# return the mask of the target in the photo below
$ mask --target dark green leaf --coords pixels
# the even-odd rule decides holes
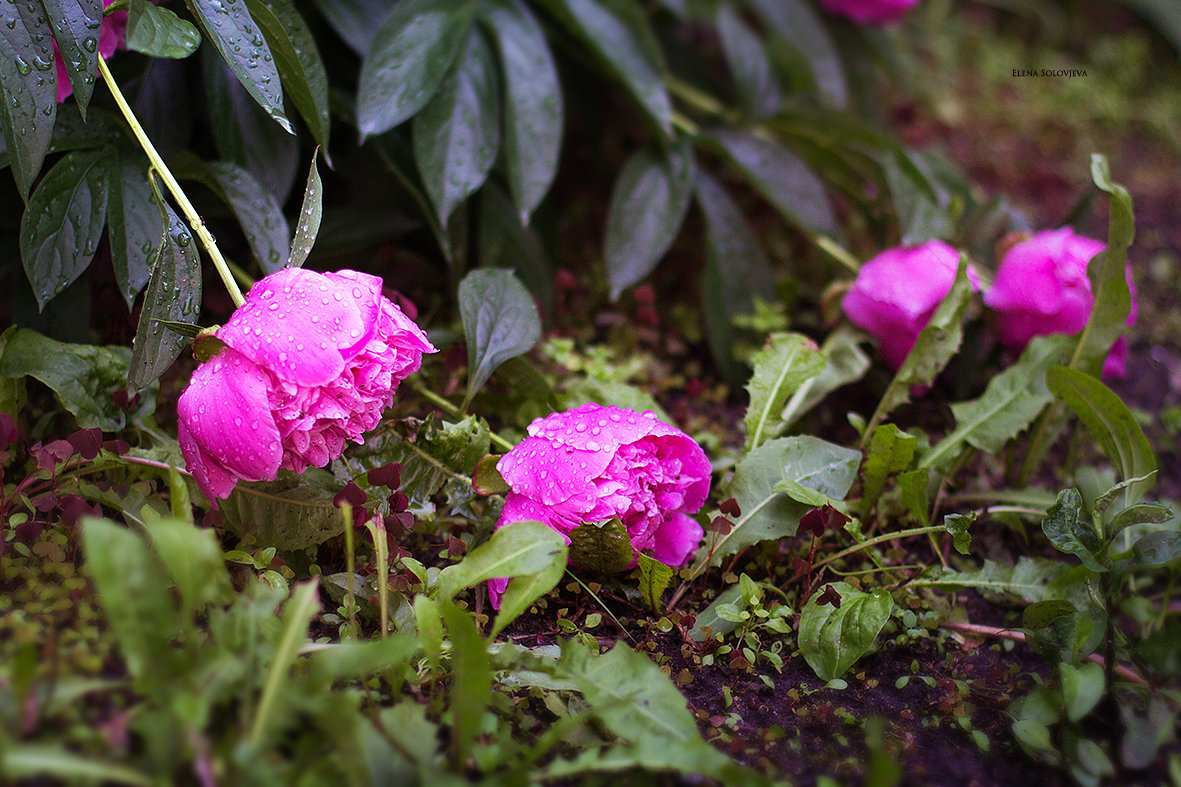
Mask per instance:
[[[332,500],[340,488],[329,472],[312,468],[299,475],[281,471],[277,480],[269,482],[238,483],[228,499],[220,503],[220,509],[228,525],[241,536],[252,534],[259,547],[273,546],[285,550],[298,550],[314,546],[340,534],[343,528],[341,513]]]
[[[634,0],[547,0],[542,4],[562,21],[571,31],[585,42],[593,53],[631,93],[655,125],[671,138],[671,106],[664,84],[664,65],[660,50],[643,10]]]
[[[752,357],[753,374],[746,388],[750,400],[744,419],[747,434],[745,450],[749,452],[780,432],[784,426],[781,416],[788,399],[804,382],[820,373],[826,363],[814,341],[800,334],[790,333],[771,334],[764,347]]]
[[[925,191],[914,184],[913,179],[903,172],[896,156],[884,155],[882,159],[882,169],[894,203],[902,246],[918,246],[932,239],[950,238],[955,229],[953,218],[950,214],[951,196],[942,189],[938,190],[938,198],[934,198]]]
[[[435,95],[467,38],[473,7],[467,0],[404,0],[397,4],[381,24],[363,60],[357,97],[357,117],[362,139],[391,129],[417,114]]]
[[[807,231],[827,235],[838,234],[837,223],[822,182],[805,162],[778,144],[739,130],[719,129],[710,134],[748,182],[759,192],[789,221]]]
[[[172,210],[167,207],[168,226],[165,232],[161,215],[157,211],[158,231],[157,249],[151,256],[152,273],[147,288],[133,347],[128,383],[132,389],[143,388],[163,374],[189,343],[185,336],[167,329],[157,321],[195,322],[201,308],[202,280],[199,260],[192,235]]]
[[[573,376],[570,380],[564,384],[561,396],[561,407],[554,409],[570,409],[588,402],[609,402],[616,406],[629,408],[637,412],[653,411],[663,422],[671,423],[675,420],[666,412],[649,392],[641,388],[621,382],[601,380],[594,377]]]
[[[39,172],[50,143],[57,111],[57,75],[50,31],[40,7],[32,3],[12,3],[8,11],[8,20],[0,30],[0,128],[12,159],[13,174],[22,198],[26,199],[32,184]]]
[[[645,147],[629,158],[616,179],[609,202],[604,247],[604,258],[611,298],[616,299],[623,290],[639,282],[652,271],[673,242],[684,220],[693,190],[695,168],[691,148],[683,142],[664,151]]]
[[[231,162],[246,168],[281,204],[285,203],[300,170],[298,140],[278,125],[262,110],[213,50],[206,48],[201,59],[209,118],[215,145],[220,160]]]
[[[481,388],[498,365],[508,359],[528,351],[540,339],[541,327],[536,306],[528,292],[513,275],[511,271],[500,269],[473,270],[460,282],[458,295],[469,360],[468,400]]]
[[[956,420],[956,429],[924,454],[921,463],[923,467],[942,467],[954,460],[965,442],[989,454],[997,454],[1006,443],[1027,428],[1052,399],[1045,381],[1047,369],[1065,359],[1073,343],[1072,337],[1059,334],[1034,338],[1016,363],[991,378],[982,396],[974,400],[952,404],[951,408]]]
[[[1133,553],[1139,566],[1153,567],[1167,564],[1181,555],[1181,532],[1173,531],[1157,531],[1144,536],[1133,545]]]
[[[484,496],[507,493],[512,490],[505,481],[498,470],[497,465],[502,456],[490,454],[479,461],[473,475],[473,487],[479,495]]]
[[[112,401],[111,395],[125,386],[131,352],[126,348],[61,343],[28,329],[13,329],[3,335],[7,338],[0,346],[0,376],[8,378],[34,377],[54,391],[63,407],[74,416],[81,428],[99,428],[105,431],[117,431],[125,426],[127,413]],[[154,404],[154,394],[148,393],[145,397],[146,410],[138,414],[147,414]]]
[[[731,76],[738,88],[746,116],[757,120],[775,114],[781,106],[782,98],[778,81],[773,70],[762,40],[747,26],[734,6],[729,3],[722,3],[717,9],[716,24],[725,59]]]
[[[1171,676],[1181,674],[1181,623],[1174,619],[1167,619],[1162,627],[1139,643],[1138,651],[1141,658],[1156,671]]]
[[[553,264],[539,235],[532,227],[523,226],[509,196],[493,182],[485,184],[479,195],[478,228],[478,255],[480,266],[515,270],[521,279],[541,305],[543,312],[548,313],[552,310],[554,297],[553,278]]]
[[[727,378],[739,384],[744,377],[741,367],[733,358],[734,336],[732,321],[735,316],[753,311],[755,297],[771,302],[775,297],[774,277],[764,251],[755,235],[738,208],[720,184],[699,168],[695,182],[695,195],[706,221],[707,260],[701,288],[706,333],[711,353]]]
[[[68,153],[54,165],[37,186],[21,221],[21,253],[26,273],[40,308],[77,278],[89,265],[97,249],[106,221],[107,206],[108,154],[103,149]]]
[[[129,49],[154,57],[181,59],[193,54],[201,43],[200,33],[192,23],[181,19],[172,11],[145,0],[131,0],[126,32],[126,43]]]
[[[130,311],[136,297],[149,281],[152,268],[152,260],[158,253],[162,230],[158,209],[153,200],[151,187],[148,181],[148,163],[143,157],[119,153],[111,160],[108,205],[109,238],[115,277],[120,291],[127,303]]]
[[[522,0],[491,0],[480,5],[499,52],[505,94],[504,155],[509,187],[520,223],[526,226],[530,216],[547,192],[556,172],[562,139],[563,115],[563,99],[558,74],[542,29]]]
[[[1067,663],[1059,663],[1059,670],[1066,715],[1069,720],[1076,723],[1093,710],[1102,698],[1106,688],[1103,666],[1094,662],[1086,662],[1076,667]]]
[[[274,196],[248,171],[235,164],[224,162],[209,162],[206,167],[216,186],[216,190],[233,210],[246,235],[252,251],[265,273],[272,273],[282,268],[288,257],[291,240],[288,225]]]
[[[1166,522],[1173,518],[1173,511],[1158,504],[1140,503],[1123,508],[1112,519],[1108,529],[1108,535],[1113,536],[1129,526],[1143,524],[1158,524]]]
[[[944,527],[952,536],[954,549],[961,555],[969,555],[971,540],[969,529],[971,524],[975,522],[977,517],[975,513],[967,515],[953,513],[944,516]]]
[[[904,504],[911,515],[921,527],[930,525],[929,513],[930,505],[927,490],[929,482],[929,471],[925,468],[921,468],[903,473],[898,476],[898,485],[901,491]]]
[[[1058,618],[1067,615],[1073,615],[1077,610],[1071,602],[1060,599],[1054,599],[1035,602],[1025,609],[1022,614],[1022,626],[1033,630],[1045,628]]]
[[[907,470],[913,460],[917,445],[917,437],[900,430],[893,424],[884,424],[875,430],[869,443],[862,480],[862,490],[861,503],[863,511],[870,511],[884,490],[887,479],[892,475]]]
[[[841,58],[837,47],[812,6],[804,0],[747,0],[768,28],[793,45],[807,60],[816,84],[826,100],[837,107],[844,107],[847,102],[847,85]]]
[[[186,0],[204,29],[207,38],[216,48],[226,63],[250,95],[267,114],[289,133],[293,133],[292,127],[283,110],[283,94],[280,77],[270,49],[257,24],[252,18],[246,2],[223,2],[219,0]]]
[[[264,36],[273,55],[283,88],[294,104],[329,162],[328,150],[331,121],[329,110],[329,94],[327,74],[312,33],[290,0],[247,0],[248,10]]]
[[[375,20],[379,20],[389,13],[390,5],[388,0],[315,0],[316,7],[337,33],[358,56],[365,56],[378,32]]]
[[[825,399],[829,393],[843,386],[861,379],[870,367],[870,359],[859,346],[862,336],[844,325],[829,333],[819,350],[825,360],[825,366],[818,375],[803,382],[785,405],[781,418],[784,425],[789,426],[803,414]]]
[[[1070,368],[1060,366],[1049,369],[1046,380],[1049,390],[1075,412],[1099,447],[1112,463],[1122,480],[1146,475],[1144,480],[1129,486],[1125,493],[1125,506],[1135,502],[1151,488],[1155,478],[1151,473],[1157,466],[1155,454],[1135,417],[1119,397],[1100,381],[1091,376]]]
[[[874,643],[878,634],[892,613],[894,605],[889,593],[880,589],[869,593],[857,590],[843,581],[828,585],[840,595],[839,608],[829,604],[817,604],[820,593],[814,594],[802,611],[799,625],[798,645],[808,663],[821,680],[828,681],[842,676]]]
[[[60,57],[73,90],[73,94],[84,119],[95,86],[95,76],[98,70],[98,46],[102,32],[103,4],[98,0],[40,0],[51,25]]]
[[[800,519],[811,507],[774,490],[781,481],[788,479],[836,500],[842,499],[852,485],[860,459],[860,453],[810,436],[772,439],[750,452],[737,466],[728,491],[737,501],[742,512],[731,530],[714,541],[713,562],[720,562],[721,558],[766,539],[777,539],[795,535]],[[710,544],[708,538],[701,554],[708,552]]]
[[[312,158],[298,221],[292,241],[290,253],[285,267],[302,267],[313,247],[320,228],[322,216],[322,185],[317,165],[318,147]]]
[[[452,684],[450,698],[452,744],[455,748],[456,763],[466,763],[477,735],[481,732],[484,714],[492,699],[492,672],[484,640],[478,630],[471,614],[460,610],[451,602],[444,602],[439,606],[451,640]]]
[[[500,142],[499,85],[491,48],[477,28],[471,28],[454,69],[427,105],[413,119],[412,130],[416,164],[441,226],[445,227],[454,208],[484,183],[496,158]]]
[[[151,59],[139,80],[135,94],[128,97],[135,114],[148,137],[152,141],[164,161],[168,161],[179,152],[189,147],[193,131],[195,108],[190,97],[190,65],[181,61],[162,59]],[[88,125],[94,124],[100,108],[91,108]],[[251,108],[265,117],[265,113],[251,102]]]
[[[1058,551],[1076,555],[1088,569],[1098,572],[1106,571],[1105,567],[1100,561],[1102,546],[1085,509],[1081,494],[1075,488],[1069,488],[1059,492],[1057,500],[1047,511],[1047,515],[1042,522],[1042,529]]]
[[[621,572],[627,569],[635,559],[635,551],[630,542],[627,529],[617,516],[599,523],[584,522],[573,529],[570,533],[570,561],[572,565],[594,573],[607,575]]]
[[[668,586],[674,575],[674,569],[669,566],[646,555],[639,553],[637,557],[640,571],[640,592],[647,605],[655,612],[659,613],[661,609],[661,597]]]

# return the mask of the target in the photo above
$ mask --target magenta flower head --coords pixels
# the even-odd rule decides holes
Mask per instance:
[[[1012,352],[1019,353],[1034,336],[1061,333],[1073,334],[1081,330],[1089,319],[1094,301],[1087,273],[1088,262],[1106,246],[1100,241],[1075,234],[1070,227],[1043,231],[1010,247],[1001,260],[993,286],[984,296],[985,304],[996,312],[999,340]],[[1124,377],[1127,354],[1127,337],[1120,337],[1105,361],[1103,375],[1107,377]],[[1136,295],[1129,268],[1126,275],[1132,298],[1132,308],[1126,324],[1133,325],[1137,314]]]
[[[102,23],[101,32],[97,46],[99,54],[105,59],[109,59],[117,49],[126,49],[125,36],[128,18],[127,10],[118,10],[104,16]],[[55,41],[53,43],[57,73],[57,100],[60,104],[73,94],[73,88],[63,59]],[[103,0],[104,8],[109,6],[116,0]]]
[[[919,0],[820,0],[821,5],[827,12],[843,15],[861,25],[881,25],[895,20],[905,15]]]
[[[900,367],[919,335],[953,285],[959,262],[959,252],[937,239],[919,246],[894,248],[886,251],[863,264],[850,290],[842,301],[842,309],[852,322],[876,337],[883,357],[893,369]],[[978,286],[977,274],[969,267],[968,276],[974,287]]]
[[[709,494],[711,466],[701,447],[684,432],[658,419],[652,412],[639,413],[627,408],[587,403],[576,408],[534,420],[527,429],[528,437],[499,460],[498,470],[510,488],[497,528],[522,520],[541,521],[566,537],[581,524],[619,517],[627,531],[633,548],[673,567],[684,563],[703,538],[703,528],[688,515],[698,512]],[[488,585],[496,608],[508,580],[494,578]]]
[[[326,274],[294,268],[277,271],[254,284],[246,301],[215,334],[227,346],[197,368],[178,403],[179,442],[187,467],[211,502],[228,497],[238,481],[274,480],[280,467],[301,473],[309,466],[321,467],[341,454],[347,441],[363,442],[362,434],[377,425],[399,382],[420,368],[422,354],[436,351],[421,329],[382,293],[382,279],[348,269]]]

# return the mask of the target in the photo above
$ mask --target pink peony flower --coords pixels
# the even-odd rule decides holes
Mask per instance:
[[[852,287],[843,300],[842,309],[852,322],[876,337],[882,354],[891,368],[898,369],[942,300],[951,289],[959,263],[959,254],[954,248],[938,240],[932,240],[920,246],[890,249],[865,263],[861,268]],[[978,287],[978,279],[974,271],[969,268],[968,276],[974,287]]]
[[[626,528],[633,548],[673,567],[684,563],[703,538],[703,528],[688,515],[699,511],[709,493],[711,466],[701,447],[684,432],[659,420],[651,411],[640,414],[631,409],[587,403],[576,408],[534,420],[528,428],[528,437],[498,461],[498,469],[510,489],[497,528],[522,520],[541,521],[566,537],[580,524],[619,517]],[[489,582],[490,595],[496,609],[508,579],[494,579]]]
[[[126,49],[125,37],[128,15],[126,10],[120,10],[104,16],[98,46],[98,51],[104,59],[109,59],[117,49]],[[55,42],[53,42],[57,75],[57,100],[60,104],[73,94],[73,87],[69,78],[64,60]],[[116,0],[104,0],[104,8],[109,6]]]
[[[228,497],[238,481],[273,480],[281,467],[299,473],[311,466],[323,466],[342,453],[347,440],[363,443],[362,434],[377,425],[399,382],[419,368],[422,354],[436,351],[420,328],[381,293],[381,278],[349,270],[326,274],[295,268],[281,270],[256,282],[244,303],[215,334],[227,346],[196,370],[178,403],[179,440],[186,465],[210,501]]]
[[[1014,353],[1020,352],[1034,336],[1058,333],[1076,333],[1084,327],[1090,316],[1094,301],[1087,273],[1088,262],[1106,246],[1100,241],[1075,234],[1070,227],[1036,233],[1030,238],[1012,246],[1003,256],[993,285],[984,298],[985,304],[997,313],[997,328],[1000,341]],[[1103,377],[1124,377],[1128,349],[1126,337],[1120,337],[1104,362]],[[1126,279],[1132,292],[1132,307],[1126,325],[1133,325],[1137,315],[1136,294],[1129,266]]]
[[[862,25],[878,25],[893,21],[905,15],[913,6],[917,5],[918,0],[820,0],[822,6],[827,12],[843,15]]]

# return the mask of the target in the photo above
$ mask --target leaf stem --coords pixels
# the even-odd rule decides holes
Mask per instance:
[[[236,306],[240,306],[246,301],[225,260],[222,256],[212,235],[145,132],[112,76],[102,56],[97,54],[99,70],[124,118],[149,160],[153,169],[157,172],[178,204],[186,219],[206,249],[220,277]]]
[[[869,539],[849,547],[813,565],[813,570],[822,567],[839,559],[877,544],[930,533],[947,532],[943,526],[929,526],[903,530],[885,534]]]
[[[464,410],[441,396],[432,391],[416,379],[412,377],[411,385],[414,390],[435,405],[451,416],[461,418],[466,415]],[[490,438],[492,443],[506,451],[512,450],[515,446],[492,430],[489,430]]]

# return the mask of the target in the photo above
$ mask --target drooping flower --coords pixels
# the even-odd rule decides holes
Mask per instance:
[[[842,15],[847,17],[859,24],[881,25],[895,20],[903,16],[918,3],[918,0],[820,0],[822,7],[828,12]]]
[[[128,18],[128,11],[118,10],[104,16],[97,46],[99,54],[105,59],[109,59],[117,49],[126,49],[125,37]],[[60,104],[73,94],[73,87],[69,79],[67,67],[55,41],[53,45],[57,72],[57,100]],[[116,0],[104,0],[104,8],[109,6]]]
[[[999,340],[1012,352],[1019,353],[1034,336],[1062,333],[1074,334],[1085,326],[1090,316],[1094,301],[1087,273],[1088,262],[1106,246],[1100,241],[1076,234],[1070,227],[1043,231],[1010,247],[1002,257],[993,286],[984,296],[985,304],[995,312]],[[1103,375],[1107,377],[1124,377],[1128,349],[1126,337],[1120,337],[1104,362]],[[1132,298],[1132,307],[1126,325],[1133,325],[1137,315],[1136,294],[1129,266],[1126,275]]]
[[[627,408],[587,403],[575,408],[534,420],[527,429],[528,437],[499,460],[498,470],[510,488],[497,528],[522,520],[540,520],[567,538],[578,525],[619,517],[626,529],[633,549],[671,566],[682,565],[701,541],[704,529],[688,515],[698,512],[709,494],[711,465],[700,446],[682,431],[658,419],[652,412],[639,413]],[[507,584],[506,579],[494,579],[488,584],[495,607]]]
[[[923,329],[953,285],[959,262],[959,252],[942,241],[932,240],[920,246],[894,248],[881,253],[862,266],[852,287],[842,301],[842,310],[852,322],[876,337],[882,355],[893,369],[900,367]],[[968,276],[974,287],[979,285],[976,273],[969,267]]]
[[[417,325],[381,293],[382,279],[348,269],[326,274],[296,268],[281,270],[260,280],[252,288],[245,302],[215,334],[226,346],[196,370],[178,403],[179,441],[188,468],[210,501],[227,497],[238,481],[274,480],[280,467],[301,473],[309,466],[323,466],[342,453],[347,441],[363,442],[362,434],[377,425],[399,382],[420,368],[422,354],[437,351]]]

